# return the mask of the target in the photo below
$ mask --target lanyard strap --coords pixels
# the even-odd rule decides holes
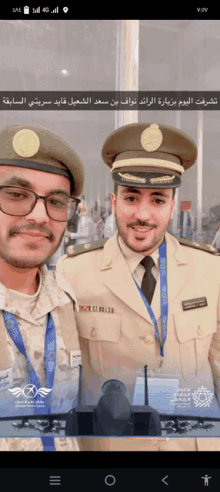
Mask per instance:
[[[161,361],[163,361],[164,355],[164,344],[166,340],[167,334],[168,307],[168,300],[167,277],[167,259],[166,242],[165,237],[163,243],[159,246],[160,280],[160,294],[161,316],[162,340],[161,342],[160,338],[157,323],[154,313],[143,292],[137,283],[134,278],[135,283],[147,309],[150,316],[155,329],[155,335],[160,345],[160,351]],[[120,248],[119,239],[119,234],[117,234],[118,243]]]
[[[45,338],[45,350],[44,359],[46,372],[47,388],[52,390],[55,376],[56,360],[56,332],[54,322],[50,312],[48,315],[48,319]],[[16,319],[13,314],[3,310],[3,317],[6,329],[19,351],[23,354],[27,361],[30,383],[34,385],[39,391],[41,387],[40,381],[33,367],[27,354],[22,336]],[[49,406],[46,402],[42,404],[42,399],[38,393],[35,398],[34,414],[38,415],[51,412],[52,391],[49,391],[48,397],[49,401]],[[54,439],[50,437],[43,437],[42,440],[44,446],[44,450],[55,450]]]
[[[154,313],[143,292],[138,285],[136,281],[135,282],[150,316],[155,328],[155,335],[160,345],[160,356],[164,358],[164,345],[167,335],[168,306],[167,278],[167,262],[166,247],[166,243],[165,238],[163,242],[159,248],[160,262],[160,294],[161,316],[162,337],[162,341],[160,340],[158,328],[156,319]]]

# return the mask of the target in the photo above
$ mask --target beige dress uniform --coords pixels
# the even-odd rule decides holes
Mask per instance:
[[[40,274],[40,282],[38,290],[35,295],[27,295],[7,288],[0,282],[0,308],[14,314],[17,320],[24,342],[25,347],[31,362],[40,380],[42,387],[47,387],[44,363],[44,349],[47,315],[51,311],[56,330],[57,351],[55,379],[53,391],[51,413],[68,411],[72,406],[75,397],[77,398],[78,381],[77,370],[71,366],[71,353],[79,353],[79,344],[75,321],[74,305],[77,310],[77,303],[75,295],[70,285],[55,272],[48,271],[46,266],[42,266]],[[18,350],[5,328],[1,312],[0,319],[0,334],[1,340],[0,349],[1,353],[0,362],[0,373],[6,369],[12,368],[12,382],[11,387],[25,386],[29,381],[26,359]],[[41,438],[6,438],[0,440],[0,450],[29,450],[39,451],[43,450]],[[9,391],[0,390],[0,417],[10,414],[9,404],[12,404],[15,398]],[[78,450],[77,439],[55,438],[55,444],[56,450]],[[17,410],[17,416],[24,411],[24,414],[31,413],[26,408],[21,411]]]
[[[97,395],[103,382],[113,377],[122,380],[131,391],[134,382],[135,372],[138,367],[148,364],[148,377],[179,378],[180,388],[184,387],[197,389],[202,385],[215,393],[220,402],[220,304],[219,296],[220,262],[219,257],[197,249],[181,245],[174,237],[166,232],[168,272],[168,333],[164,348],[164,362],[160,368],[160,348],[155,336],[153,324],[132,277],[140,284],[144,271],[138,263],[144,257],[131,251],[120,241],[121,249],[118,244],[116,235],[108,240],[103,247],[97,245],[96,249],[89,251],[89,245],[84,245],[87,254],[79,254],[79,249],[61,258],[57,265],[57,271],[72,284],[81,309],[76,314],[76,319],[82,354],[84,381],[84,390],[87,403],[93,394]],[[162,440],[157,438],[90,438],[79,439],[80,449],[87,450],[220,450],[220,438],[171,438]],[[158,273],[158,250],[152,254],[156,265],[151,272],[158,277],[151,305],[157,321],[159,333],[161,329],[160,313],[160,279]],[[207,306],[187,311],[183,310],[182,301],[201,297],[207,297]],[[83,306],[98,306],[105,309],[93,311],[84,310]],[[108,308],[114,308],[107,313]]]

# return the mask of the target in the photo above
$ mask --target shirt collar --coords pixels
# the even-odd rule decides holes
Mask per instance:
[[[48,270],[46,265],[43,265],[40,269],[40,289],[38,289],[38,297],[36,305],[33,311],[33,315],[36,320],[47,314],[57,307],[64,305],[69,303],[72,292],[68,290],[68,286],[63,288],[59,286],[56,277],[56,272]],[[33,319],[33,318],[27,311],[20,301],[19,297],[13,297],[13,290],[7,289],[0,281],[0,310],[6,310],[26,320],[38,324]],[[29,297],[33,299],[34,295]],[[68,292],[67,296],[65,292]]]
[[[129,266],[131,272],[132,274],[137,267],[139,263],[143,260],[145,256],[142,254],[134,251],[129,248],[124,242],[120,236],[119,237],[119,243],[122,253],[126,260]],[[155,265],[159,270],[159,248],[158,248],[150,255],[153,260],[154,260],[155,264]]]

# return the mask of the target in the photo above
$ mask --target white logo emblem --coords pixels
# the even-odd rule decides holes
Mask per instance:
[[[11,389],[8,390],[16,397],[23,396],[25,397],[23,398],[35,398],[38,394],[42,397],[46,397],[48,394],[48,393],[52,391],[52,389],[43,388],[43,387],[38,390],[37,390],[36,386],[31,384],[27,384],[23,389],[19,388],[19,387]]]
[[[204,388],[203,386],[193,393],[192,392],[192,397],[194,400],[195,406],[198,407],[205,407],[210,406],[211,402],[212,399],[214,395],[211,391],[206,388]]]

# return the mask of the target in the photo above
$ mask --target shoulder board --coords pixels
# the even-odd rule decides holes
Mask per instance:
[[[207,252],[217,255],[218,255],[218,251],[214,246],[207,244],[200,244],[196,242],[187,240],[183,238],[176,238],[179,242],[181,244],[185,246],[191,247],[197,249]]]
[[[68,257],[71,256],[76,256],[80,254],[95,250],[104,247],[105,244],[109,238],[104,238],[97,241],[91,243],[87,243],[79,245],[73,246],[75,245],[70,245],[69,248],[68,246],[66,251]]]

